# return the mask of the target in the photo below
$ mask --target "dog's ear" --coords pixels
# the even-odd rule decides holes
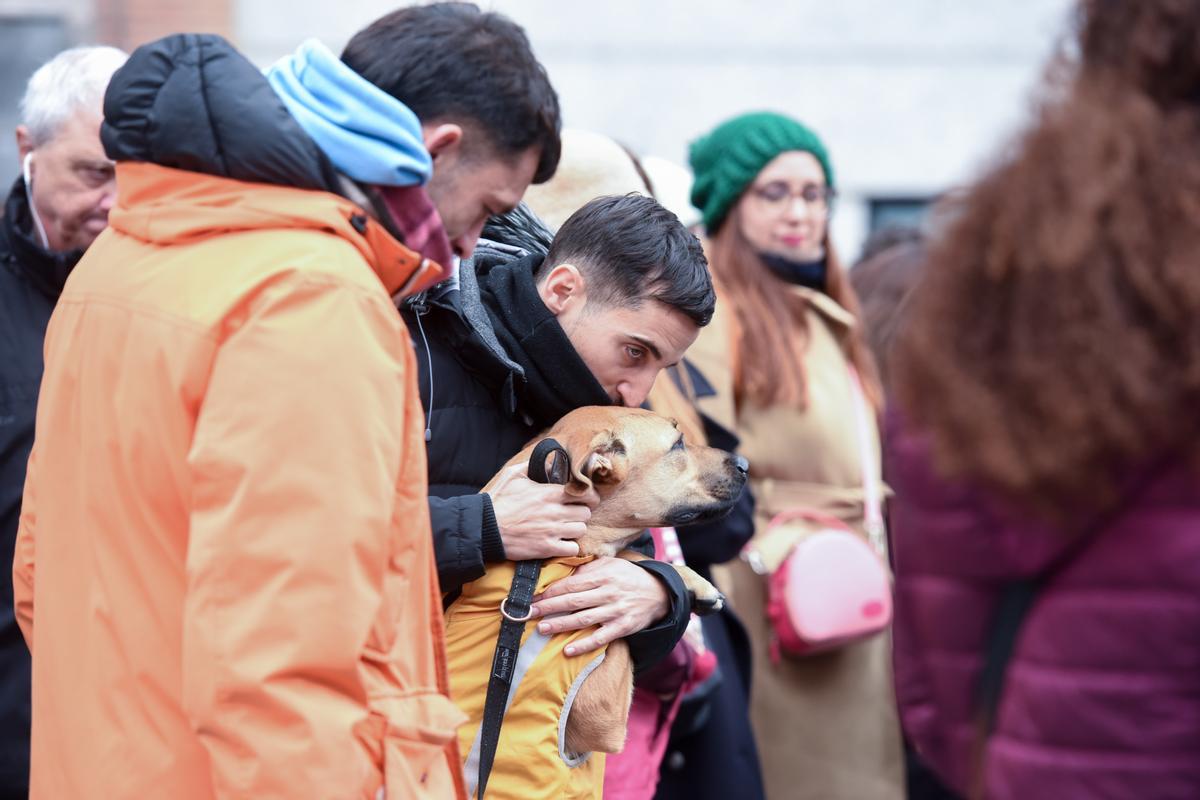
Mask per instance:
[[[586,439],[578,439],[568,446],[568,450],[571,454],[571,480],[566,483],[566,493],[577,495],[586,494],[597,486],[620,482],[624,476],[625,446],[609,431],[600,431]]]
[[[569,475],[566,481],[566,492],[573,496],[581,496],[586,494],[593,488],[589,471],[585,468],[599,434],[593,430],[576,430],[569,433],[565,436],[560,435],[559,439],[564,445],[570,458],[566,460],[569,468]]]
[[[580,458],[572,457],[572,477],[567,487],[567,493],[577,495],[584,494],[594,487],[619,483],[625,476],[625,448],[622,442],[607,431],[594,437],[587,452]]]
[[[590,476],[593,483],[597,485],[619,483],[624,479],[626,471],[626,453],[624,445],[620,440],[613,438],[602,447],[594,450],[589,456],[588,462],[585,466],[585,470]]]
[[[589,456],[583,467],[583,471],[590,479],[592,485],[599,485],[610,482],[613,470],[613,464],[607,454],[595,449]]]

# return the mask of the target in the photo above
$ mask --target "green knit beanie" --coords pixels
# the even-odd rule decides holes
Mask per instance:
[[[825,146],[814,132],[799,122],[783,115],[771,112],[758,112],[744,114],[724,122],[711,132],[692,143],[689,152],[689,160],[694,176],[691,203],[702,212],[704,225],[710,235],[716,232],[732,206],[764,167],[777,156],[787,151],[799,151],[811,153],[821,165],[828,185],[834,186],[834,175]]]

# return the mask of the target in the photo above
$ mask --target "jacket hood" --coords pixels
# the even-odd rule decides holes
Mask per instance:
[[[175,34],[139,47],[113,76],[106,93],[101,138],[108,156],[118,162],[143,162],[247,182],[337,191],[338,176],[331,162],[294,119],[261,72],[222,37],[210,34]]]
[[[410,301],[417,310],[427,303],[438,306],[457,316],[472,333],[478,345],[478,357],[494,363],[520,378],[524,378],[524,369],[510,357],[498,340],[480,295],[480,281],[496,266],[531,256],[544,256],[548,251],[553,238],[552,232],[523,202],[506,214],[493,217],[487,222],[472,257],[462,263],[456,275]]]
[[[184,244],[234,232],[261,230],[314,230],[338,236],[352,244],[375,271],[390,295],[403,294],[426,281],[441,268],[399,243],[381,225],[350,200],[327,192],[298,190],[290,187],[252,184],[220,177],[142,163],[117,163],[118,200],[109,217],[110,228],[146,242],[162,245]]]
[[[509,212],[490,218],[483,229],[478,261],[487,261],[492,251],[498,246],[501,251],[508,249],[520,252],[524,255],[546,255],[552,243],[554,234],[547,226],[523,201]]]

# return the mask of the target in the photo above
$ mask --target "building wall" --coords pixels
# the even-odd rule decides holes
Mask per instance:
[[[128,49],[170,33],[183,31],[217,33],[228,37],[233,34],[232,17],[232,0],[93,0],[94,14],[92,40],[110,43]]]
[[[831,149],[841,194],[834,220],[834,237],[841,250],[853,257],[870,227],[871,209],[892,199],[920,201],[970,179],[1021,124],[1038,75],[1066,21],[1071,0],[1012,0],[1006,4],[976,0],[773,0],[608,0],[604,4],[574,0],[497,0],[489,5],[525,26],[562,99],[566,124],[607,133],[641,152],[684,162],[687,143],[724,118],[747,109],[774,108],[796,115],[821,133]],[[398,5],[392,0],[362,0],[350,5],[311,0],[0,0],[0,132],[12,131],[16,101],[28,75],[37,64],[66,44],[95,40],[128,47],[174,30],[211,30],[227,34],[258,63],[265,66],[311,35],[338,51],[355,31]],[[10,134],[0,133],[0,179],[16,173]],[[907,211],[911,204],[878,211]],[[36,32],[31,15],[43,20]]]
[[[177,31],[206,31],[233,37],[232,0],[0,0],[0,186],[5,187],[20,172],[13,130],[19,121],[18,105],[29,77],[36,68],[63,49],[82,44],[108,44],[130,50],[139,44]]]
[[[969,179],[1021,124],[1033,86],[1066,21],[1070,0],[1012,0],[1006,4],[975,0],[814,0],[717,2],[708,0],[612,0],[602,3],[555,0],[497,0],[489,5],[525,26],[562,99],[566,124],[596,130],[620,139],[638,151],[684,162],[688,142],[726,117],[749,109],[774,108],[808,121],[828,142],[842,192],[834,219],[834,238],[843,252],[854,256],[869,229],[871,200],[928,198]],[[382,0],[362,0],[349,12],[332,4],[278,0],[235,0],[234,23],[238,41],[259,63],[267,64],[313,34],[338,51],[353,32],[396,5]]]
[[[20,172],[14,130],[18,122],[18,105],[29,77],[38,66],[50,57],[76,41],[76,31],[86,22],[72,4],[55,0],[0,0],[0,197],[6,196],[11,182]]]

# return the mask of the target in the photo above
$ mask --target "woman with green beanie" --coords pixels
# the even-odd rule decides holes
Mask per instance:
[[[816,134],[797,121],[776,113],[750,113],[727,121],[691,145],[690,160],[695,177],[691,201],[702,213],[708,239],[706,248],[719,295],[717,315],[688,354],[717,390],[717,395],[697,400],[702,410],[740,435],[742,451],[751,461],[751,485],[757,500],[756,534],[748,548],[755,558],[732,561],[720,583],[749,630],[755,660],[751,688],[752,716],[768,797],[867,800],[903,797],[902,747],[893,691],[889,631],[812,656],[779,655],[766,612],[767,577],[807,532],[802,523],[768,529],[768,522],[782,512],[805,509],[836,517],[866,537],[867,475],[879,476],[879,445],[874,420],[882,401],[876,371],[862,334],[857,300],[827,235],[835,193],[834,174],[826,148]],[[856,418],[855,405],[870,407]]]

